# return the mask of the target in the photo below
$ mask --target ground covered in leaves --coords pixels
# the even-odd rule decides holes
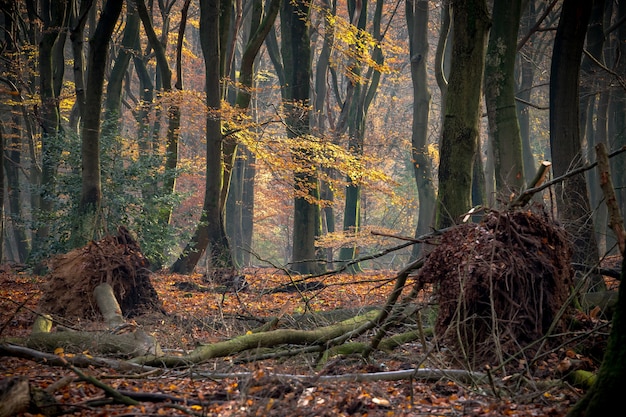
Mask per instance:
[[[452,378],[425,381],[417,379],[357,381],[348,377],[342,380],[323,380],[322,376],[378,373],[427,366],[445,369],[444,362],[436,363],[436,352],[425,352],[420,342],[410,342],[388,352],[375,352],[367,362],[358,357],[336,356],[319,367],[317,354],[261,360],[254,352],[209,361],[190,369],[139,373],[96,367],[85,368],[83,372],[138,400],[138,405],[130,406],[115,404],[100,389],[81,379],[70,369],[10,356],[0,356],[0,380],[16,376],[26,376],[32,384],[51,392],[65,415],[98,416],[196,415],[201,416],[349,416],[403,416],[563,416],[583,392],[560,379],[572,363],[583,364],[589,370],[595,370],[598,362],[565,346],[547,353],[529,369],[525,358],[507,365],[509,375],[496,383],[471,384]],[[308,317],[306,313],[345,309],[355,314],[369,307],[383,305],[393,286],[394,273],[369,272],[356,275],[341,274],[324,277],[304,292],[295,291],[287,275],[272,269],[252,269],[244,272],[248,286],[244,292],[213,291],[202,275],[180,276],[164,273],[153,273],[150,278],[166,314],[156,312],[134,317],[135,323],[154,336],[168,354],[189,352],[199,343],[215,343],[254,330],[276,317],[287,327],[299,327],[298,318]],[[7,267],[0,273],[0,338],[28,336],[40,299],[44,278]],[[102,323],[77,321],[68,325],[82,329],[98,329]],[[581,319],[602,325],[600,318],[585,316]],[[507,385],[506,379],[525,382]],[[307,380],[291,377],[306,374]],[[60,350],[54,353],[62,356],[67,354]]]

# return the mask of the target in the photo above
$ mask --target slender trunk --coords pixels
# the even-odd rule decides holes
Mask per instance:
[[[39,65],[41,108],[41,181],[37,207],[39,207],[41,217],[37,224],[36,239],[34,243],[37,252],[43,251],[49,234],[49,222],[53,215],[56,174],[61,147],[60,142],[61,130],[58,98],[54,92],[54,86],[53,79],[56,66],[65,64],[54,60],[54,47],[60,34],[65,17],[67,1],[45,1],[42,6],[43,10],[41,14],[44,18],[44,25],[41,39],[39,43]]]
[[[201,2],[200,20],[201,43],[205,62],[206,84],[206,102],[208,111],[206,125],[206,179],[204,203],[200,221],[192,238],[180,256],[171,268],[172,272],[188,274],[194,270],[204,252],[209,249],[207,257],[215,273],[219,275],[227,274],[234,267],[225,230],[222,207],[220,203],[220,198],[223,181],[223,164],[222,160],[223,144],[221,128],[221,95],[220,84],[221,80],[220,45],[220,0],[209,0]]]
[[[554,175],[559,177],[572,169],[582,166],[584,162],[579,126],[579,87],[580,65],[585,37],[592,4],[585,0],[565,0],[554,43],[550,81],[550,141]],[[567,178],[564,182],[556,186],[556,200],[559,217],[571,235],[574,247],[573,261],[591,267],[597,264],[599,257],[597,244],[592,223],[588,220],[591,215],[587,185],[583,174]],[[596,275],[591,279],[594,289],[604,288],[602,277]]]
[[[80,219],[77,224],[72,236],[74,246],[81,246],[87,241],[97,238],[101,231],[101,181],[100,144],[101,110],[105,73],[109,50],[109,44],[114,29],[122,9],[122,2],[108,1],[102,12],[93,36],[90,41],[88,71],[86,88],[85,115],[83,122],[81,146],[82,170],[82,183],[79,210]]]
[[[432,175],[432,164],[428,149],[428,128],[430,112],[431,96],[427,81],[428,43],[428,28],[429,8],[428,1],[422,0],[406,0],[406,19],[409,32],[411,73],[413,88],[413,123],[411,143],[412,147],[412,160],[416,184],[418,192],[419,208],[417,225],[415,232],[416,237],[426,234],[433,225],[435,209],[435,190]],[[423,254],[424,245],[418,244],[413,247],[412,258],[416,259]]]

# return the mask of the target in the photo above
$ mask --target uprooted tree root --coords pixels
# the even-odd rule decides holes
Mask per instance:
[[[432,284],[439,306],[436,331],[444,343],[463,363],[474,366],[490,363],[502,355],[513,354],[545,335],[569,294],[573,273],[570,263],[572,250],[565,231],[551,220],[542,208],[502,212],[489,211],[480,223],[465,224],[449,229],[441,236],[440,243],[429,255],[416,277],[416,286]]]
[[[138,244],[126,228],[120,227],[116,236],[109,235],[98,241],[92,241],[85,246],[53,258],[49,263],[50,269],[39,306],[39,311],[72,319],[101,319],[93,291],[100,283],[107,283],[111,286],[124,314],[131,317],[152,311],[164,311],[157,294],[150,280],[149,263],[142,253]]]

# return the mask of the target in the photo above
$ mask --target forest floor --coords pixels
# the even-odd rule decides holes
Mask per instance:
[[[146,395],[136,407],[111,403],[102,390],[79,378],[68,367],[54,366],[26,359],[0,355],[0,380],[16,376],[26,376],[31,384],[44,389],[57,383],[53,393],[65,415],[102,416],[196,415],[201,416],[502,416],[563,416],[583,393],[561,379],[564,361],[584,362],[592,372],[598,363],[565,347],[552,351],[539,361],[532,372],[527,372],[524,360],[508,365],[509,377],[496,376],[501,382],[523,373],[525,384],[469,384],[450,378],[431,382],[417,379],[330,382],[310,380],[303,382],[286,375],[338,375],[400,370],[433,365],[417,341],[398,346],[391,352],[374,352],[368,361],[348,356],[332,358],[320,368],[316,365],[317,356],[305,354],[277,359],[260,359],[251,351],[234,356],[211,360],[186,370],[167,370],[161,373],[129,374],[113,369],[90,367],[82,371],[119,391]],[[358,310],[383,305],[393,286],[394,272],[369,272],[356,275],[340,274],[323,277],[325,287],[316,291],[263,293],[267,290],[289,282],[289,276],[272,269],[251,269],[244,272],[250,287],[245,292],[225,293],[182,290],[173,284],[183,281],[207,286],[201,275],[180,276],[159,272],[152,274],[151,280],[167,314],[151,314],[132,318],[136,323],[154,336],[168,354],[186,353],[200,343],[213,343],[246,333],[273,317],[284,318],[291,326],[294,316],[300,313],[348,309]],[[33,323],[44,278],[7,267],[0,274],[0,338],[27,336]],[[97,323],[76,322],[75,326],[85,329],[97,327]],[[227,374],[216,378],[197,376],[212,373]],[[149,394],[166,394],[160,398]]]

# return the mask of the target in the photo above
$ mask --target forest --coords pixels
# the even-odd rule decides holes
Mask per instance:
[[[606,416],[618,409],[626,379],[626,296],[621,281],[626,240],[623,215],[626,201],[626,0],[615,0],[0,0],[0,307],[0,416],[115,415],[261,415]]]

